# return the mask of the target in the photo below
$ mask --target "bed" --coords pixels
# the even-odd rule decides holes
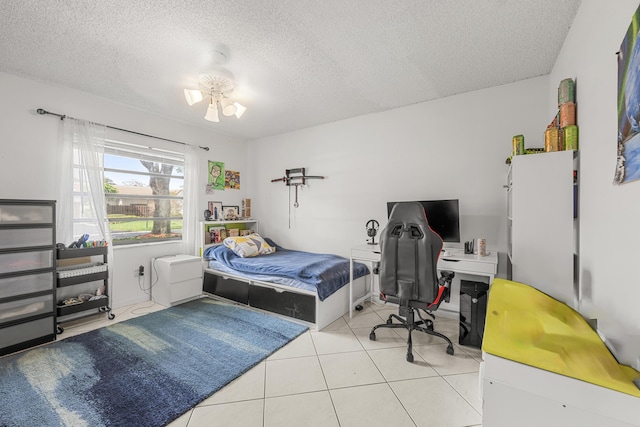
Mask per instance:
[[[275,250],[254,256],[240,256],[237,249],[223,244],[207,248],[202,255],[206,261],[204,273],[203,289],[205,293],[300,321],[319,331],[349,311],[350,260],[337,255],[306,252],[283,248],[268,238],[262,239]],[[353,262],[354,295],[365,294],[365,281],[369,273],[368,267],[361,263]]]

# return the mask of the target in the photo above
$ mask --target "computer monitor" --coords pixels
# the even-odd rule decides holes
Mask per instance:
[[[438,234],[442,238],[444,242],[451,242],[460,243],[459,212],[459,202],[456,198],[449,200],[440,200],[418,201],[424,208],[430,228]],[[397,202],[387,202],[388,217],[393,207]]]

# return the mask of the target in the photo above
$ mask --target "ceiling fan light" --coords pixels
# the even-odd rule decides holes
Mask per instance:
[[[220,122],[220,112],[225,116],[235,116],[239,118],[245,113],[246,107],[234,101],[229,95],[234,91],[235,83],[233,80],[233,75],[227,70],[217,66],[214,70],[198,75],[199,90],[189,89],[183,89],[186,101],[191,106],[205,98],[209,105],[204,117],[207,121]],[[224,59],[227,54],[222,51],[215,51],[217,58]]]
[[[225,116],[231,116],[235,114],[237,109],[232,100],[228,98],[223,98],[221,101],[222,111]]]
[[[238,119],[243,115],[247,108],[237,102],[235,102],[234,105],[236,108],[235,115]]]
[[[203,98],[202,92],[199,90],[184,89],[184,94],[187,102],[189,106],[191,106],[196,103],[201,101]]]
[[[219,118],[217,106],[217,102],[211,102],[207,110],[207,112],[204,118],[209,121],[214,122],[219,122]]]

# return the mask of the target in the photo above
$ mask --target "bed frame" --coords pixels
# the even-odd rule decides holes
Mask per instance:
[[[349,311],[349,284],[342,287],[323,301],[320,300],[315,292],[298,289],[276,284],[249,279],[208,268],[204,269],[203,289],[204,293],[238,303],[267,312],[277,314],[296,321],[301,322],[318,331],[330,324]],[[365,294],[367,275],[355,280],[353,284],[354,295]]]

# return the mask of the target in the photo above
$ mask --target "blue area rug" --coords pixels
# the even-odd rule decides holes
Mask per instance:
[[[305,331],[308,327],[253,311],[204,298],[173,307],[0,359],[0,426],[128,426],[163,426],[175,419]]]

